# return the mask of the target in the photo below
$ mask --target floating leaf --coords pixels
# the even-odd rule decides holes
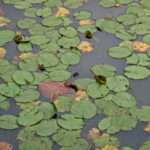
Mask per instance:
[[[0,35],[0,46],[1,46],[7,43],[8,42],[12,41],[15,35],[13,31],[9,30],[1,30],[0,33],[1,37]]]
[[[55,114],[55,110],[54,105],[48,102],[44,102],[40,103],[40,105],[38,107],[39,111],[43,113],[44,119],[48,119],[53,117]]]
[[[13,79],[17,84],[24,85],[28,83],[34,82],[33,81],[34,79],[32,74],[30,72],[26,71],[22,71],[20,70],[19,72],[19,70],[15,72],[12,76]]]
[[[73,101],[71,97],[67,96],[61,96],[57,98],[54,102],[55,106],[57,110],[57,112],[69,112],[71,108],[72,104],[72,100]]]
[[[59,60],[58,59],[55,55],[48,53],[44,53],[40,54],[40,55],[38,59],[38,62],[40,65],[44,65],[44,67],[51,67],[57,65]]]
[[[105,64],[97,64],[99,65],[94,65],[91,69],[91,70],[95,75],[100,76],[98,75],[106,77],[110,77],[114,75],[116,71],[116,68],[114,66]]]
[[[132,79],[144,79],[150,76],[150,72],[149,69],[148,69],[144,67],[133,65],[131,66],[127,66],[125,69],[125,73],[124,74],[128,77]]]
[[[54,27],[59,25],[63,22],[62,21],[59,17],[53,16],[49,16],[51,17],[47,17],[43,19],[42,24],[49,27]]]
[[[68,65],[74,65],[79,63],[80,61],[80,56],[79,55],[72,52],[66,52],[68,53],[64,53],[61,57],[61,62],[62,60],[63,64]]]
[[[149,121],[150,119],[149,112],[150,114],[150,107],[148,106],[142,106],[142,108],[138,110],[137,109],[137,114],[138,118],[142,121]]]
[[[21,93],[16,97],[15,98],[16,102],[24,103],[28,102],[32,102],[33,101],[38,100],[39,96],[40,96],[39,92],[33,89],[29,89],[21,91]]]
[[[53,71],[49,73],[49,76],[52,81],[56,81],[61,82],[66,80],[70,78],[71,77],[71,73],[69,71],[61,70],[55,70],[57,71]]]
[[[107,132],[112,134],[113,133],[119,132],[121,130],[127,131],[130,130],[136,126],[137,122],[136,118],[135,118],[131,116],[124,116],[126,115],[122,116],[124,115],[118,117],[118,116],[109,117],[102,120],[99,124],[99,129],[102,130],[107,130]]]
[[[109,55],[115,58],[125,58],[131,55],[132,53],[132,49],[130,49],[122,47],[113,47],[109,49]]]
[[[81,11],[77,12],[73,15],[79,20],[89,19],[91,16],[92,15],[91,12],[87,11]]]
[[[100,85],[97,83],[93,83],[89,85],[88,84],[87,93],[87,94],[93,98],[99,98],[103,97],[107,95],[109,91],[107,87],[104,85]]]
[[[126,108],[132,107],[136,105],[136,101],[134,96],[133,96],[128,93],[124,92],[120,92],[118,93],[113,97],[112,101],[118,105],[122,107],[128,107]]]
[[[69,147],[74,146],[78,138],[79,140],[80,137],[80,131],[78,130],[74,131],[74,130],[69,131],[69,130],[60,129],[56,134],[52,137],[55,142],[62,146]]]
[[[7,83],[9,84],[0,84],[0,93],[5,96],[8,97],[13,97],[17,96],[20,92],[20,90],[18,86],[14,83],[12,82]]]
[[[20,125],[26,126],[30,126],[35,124],[41,121],[43,118],[44,117],[42,112],[40,112],[36,109],[32,109],[34,110],[27,110],[23,111],[20,113],[18,118],[17,121]]]
[[[75,28],[69,26],[69,27],[64,28],[60,28],[59,33],[64,36],[71,38],[75,37],[77,34],[77,30],[76,32]]]
[[[144,142],[144,143],[140,148],[139,150],[148,150],[150,147],[150,141],[148,141]]]
[[[4,58],[6,54],[6,49],[4,48],[0,48],[0,59]]]
[[[116,76],[107,78],[107,83],[106,83],[109,89],[116,92],[125,91],[129,88],[129,82],[124,76],[118,75],[120,76]]]
[[[1,115],[0,118],[0,128],[5,129],[17,129],[18,128],[17,121],[17,117],[12,115]]]
[[[48,121],[45,120],[41,122],[36,126],[36,133],[41,136],[49,136],[56,132],[58,128],[57,124],[55,120],[52,120]]]
[[[78,118],[88,119],[91,118],[96,115],[96,107],[93,103],[88,100],[83,100],[85,101],[74,102],[72,105],[71,110],[72,114]]]
[[[52,149],[52,143],[50,139],[46,138],[44,138],[34,137],[34,138],[26,140],[20,143],[22,144],[19,144],[19,150],[25,150],[29,149],[32,150],[30,149],[35,150],[43,150],[41,149],[45,150],[43,149],[47,150],[45,149],[50,150]]]
[[[60,126],[65,129],[71,130],[75,130],[80,129],[83,127],[84,123],[82,119],[77,118],[73,115],[69,114],[66,114],[64,115],[59,119],[57,121],[59,125]]]

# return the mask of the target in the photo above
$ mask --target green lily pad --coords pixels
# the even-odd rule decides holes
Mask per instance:
[[[34,19],[25,18],[23,19],[18,21],[17,26],[22,29],[27,29],[33,26],[36,22]]]
[[[38,67],[38,64],[37,59],[33,58],[29,58],[31,59],[25,59],[20,62],[19,65],[20,68],[25,71],[36,71]]]
[[[85,89],[83,90],[87,89],[88,85],[92,83],[95,83],[95,80],[94,79],[86,78],[83,78],[75,80],[74,84],[80,89]]]
[[[14,129],[18,128],[17,121],[17,117],[12,115],[1,115],[0,118],[0,128],[5,129]]]
[[[114,66],[105,64],[97,64],[99,65],[94,65],[91,69],[91,70],[95,75],[100,76],[98,75],[106,77],[110,77],[114,75],[116,71],[116,68]]]
[[[107,78],[107,83],[106,83],[109,89],[115,92],[126,91],[129,87],[129,83],[128,79],[123,76],[119,75],[120,76],[115,76]]]
[[[20,89],[15,83],[11,82],[7,83],[9,84],[0,84],[0,93],[5,96],[8,97],[13,97],[17,96],[20,92]]]
[[[43,44],[48,43],[50,41],[46,36],[42,35],[34,35],[30,37],[30,40],[32,44],[40,45]]]
[[[69,38],[72,38],[76,36],[77,35],[77,31],[74,29],[76,28],[74,28],[70,26],[65,28],[60,28],[59,31],[60,34]]]
[[[51,103],[47,102],[42,102],[39,106],[39,108],[38,106],[39,111],[43,113],[43,119],[48,119],[52,118],[55,114],[56,112],[54,111],[56,111],[54,107]]]
[[[59,125],[60,126],[65,129],[71,130],[75,130],[80,129],[83,127],[84,123],[82,119],[77,118],[76,119],[74,115],[68,114],[63,115],[60,119],[57,120],[57,121]]]
[[[127,131],[132,129],[136,127],[137,122],[136,118],[134,118],[130,116],[127,116],[123,115],[125,116],[121,116],[117,117],[119,116],[109,117],[104,119],[98,124],[100,125],[98,125],[101,130],[107,130],[107,132],[112,134],[120,131],[121,130]]]
[[[40,112],[36,109],[32,109],[34,110],[27,110],[23,111],[20,113],[18,118],[17,121],[20,125],[26,126],[30,126],[35,124],[41,121],[43,118],[44,117],[42,112]]]
[[[42,24],[49,27],[54,27],[60,25],[62,22],[61,18],[53,16],[49,16],[51,17],[47,17],[43,19]]]
[[[2,46],[8,42],[12,41],[15,35],[15,33],[13,31],[9,30],[1,30],[0,33],[1,37],[0,35],[0,46]]]
[[[132,107],[136,105],[136,102],[135,97],[126,92],[121,92],[117,93],[113,98],[112,101],[118,105],[122,107],[128,107],[126,108]]]
[[[56,132],[58,130],[58,126],[57,125],[56,120],[48,120],[50,121],[45,120],[41,122],[36,126],[36,133],[40,136],[49,136]]]
[[[150,72],[149,69],[146,68],[141,66],[131,65],[133,66],[127,66],[125,69],[125,73],[124,73],[128,78],[135,79],[144,79],[150,76]]]
[[[41,65],[44,65],[44,67],[49,67],[56,66],[57,65],[59,61],[57,57],[53,54],[49,53],[41,53],[38,59],[38,63]]]
[[[22,52],[28,52],[32,51],[32,47],[31,43],[20,43],[18,46],[19,51]]]
[[[53,140],[61,146],[69,147],[74,146],[78,138],[79,140],[80,137],[80,131],[79,130],[75,131],[71,130],[73,131],[63,130],[65,129],[60,129],[52,138]]]
[[[34,79],[32,74],[30,72],[26,71],[23,71],[19,70],[15,72],[12,76],[13,79],[17,84],[22,85],[23,85],[33,82]]]
[[[41,149],[45,150],[43,149],[47,150],[45,149],[50,150],[52,150],[52,143],[50,139],[46,138],[42,138],[34,137],[34,139],[33,137],[31,141],[31,139],[23,141],[23,143],[22,141],[20,145],[19,143],[19,150],[28,150],[26,149],[35,150],[43,150]]]
[[[89,85],[88,85],[87,89],[87,93],[90,97],[95,98],[100,98],[104,97],[108,94],[109,90],[105,85],[100,85],[97,83],[93,83]]]
[[[80,61],[80,56],[79,55],[72,52],[66,52],[68,53],[64,53],[61,57],[61,62],[62,60],[63,64],[68,65],[74,65],[79,63]]]
[[[75,19],[81,20],[85,19],[89,19],[91,16],[92,15],[91,12],[87,11],[81,11],[77,12],[73,15],[77,18]]]
[[[71,73],[67,71],[63,70],[55,70],[57,71],[53,71],[49,73],[49,76],[51,80],[56,81],[64,81],[70,78],[71,77]]]
[[[140,148],[139,150],[148,150],[150,147],[150,141],[148,141],[144,142],[144,143]]]
[[[81,100],[83,101],[75,102],[74,102],[71,108],[71,110],[72,114],[78,118],[88,119],[94,117],[96,114],[96,107],[91,101],[87,100]]]
[[[138,110],[137,111],[137,115],[141,122],[142,121],[149,121],[150,119],[149,112],[150,114],[150,107],[148,106],[142,106],[142,108]]]
[[[72,98],[67,96],[61,96],[57,98],[54,103],[57,110],[57,112],[69,112],[71,108],[72,104]]]
[[[40,96],[39,92],[33,89],[28,89],[26,90],[22,90],[20,94],[19,95],[15,97],[16,102],[24,103],[28,102],[32,102],[33,101],[38,100],[39,96]]]
[[[132,49],[130,49],[122,47],[113,47],[109,49],[109,55],[114,58],[125,58],[131,55],[132,53]]]
[[[57,41],[58,45],[64,48],[70,49],[69,48],[75,47],[79,44],[80,40],[79,37],[69,38],[63,37],[61,38]]]

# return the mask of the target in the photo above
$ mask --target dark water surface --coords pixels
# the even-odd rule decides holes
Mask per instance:
[[[87,77],[92,77],[92,75],[90,71],[91,66],[95,64],[102,64],[102,63],[115,65],[117,69],[119,74],[123,73],[123,70],[126,65],[124,61],[120,60],[113,59],[107,55],[107,49],[116,45],[120,42],[119,40],[112,35],[104,32],[96,32],[96,34],[94,34],[94,38],[91,40],[94,46],[94,50],[93,52],[88,54],[84,54],[81,59],[81,63],[78,65],[71,68],[69,69],[73,72],[79,72],[79,74],[78,78]],[[134,148],[137,150],[140,146],[145,140],[150,139],[150,135],[147,133],[143,132],[144,125],[145,124],[142,123],[138,124],[136,128],[131,131],[118,133],[117,135],[120,139],[121,145],[128,145]],[[131,81],[130,93],[131,93],[136,96],[138,105],[139,107],[142,105],[150,105],[150,91],[149,93],[150,87],[150,79],[145,80]],[[93,14],[93,18],[96,19],[102,18],[106,16],[117,16],[121,14],[125,11],[126,7],[114,8],[105,9],[103,8],[98,6],[98,4],[99,0],[89,0],[89,2],[79,9],[75,11],[82,10],[87,10],[92,12]],[[12,20],[12,22],[10,26],[10,28],[17,31],[16,23],[18,19],[24,18],[23,17],[23,12],[21,11],[16,10],[13,6],[8,5],[4,5],[0,0],[0,8],[2,8],[6,14],[6,16]],[[0,140],[5,140],[14,145],[14,150],[18,150],[16,139],[16,135],[18,132],[18,130],[10,130],[12,131],[5,130],[1,130],[0,128]],[[86,126],[83,130],[83,136],[86,136],[87,132],[90,128],[95,127],[99,121],[99,120],[103,118],[103,116],[99,115],[88,121],[87,125]],[[8,50],[7,57],[8,59],[12,59],[17,53],[15,44],[6,44],[6,49]],[[11,102],[11,106],[8,112],[5,112],[0,110],[0,114],[8,113],[17,114],[19,110],[18,109],[12,101]],[[57,148],[59,147],[55,146],[54,150],[59,149]]]

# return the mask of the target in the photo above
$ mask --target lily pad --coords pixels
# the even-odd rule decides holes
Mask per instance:
[[[132,53],[132,49],[130,49],[122,47],[113,47],[109,49],[109,55],[113,57],[114,58],[125,58],[131,55]]]
[[[71,108],[71,110],[72,114],[78,118],[88,119],[91,118],[96,115],[96,107],[93,103],[88,100],[81,100],[83,101],[75,102],[74,102]]]
[[[105,85],[100,85],[97,83],[93,83],[89,85],[88,84],[87,90],[87,94],[93,98],[100,98],[104,97],[108,94],[109,90]]]
[[[17,84],[22,85],[28,84],[32,82],[33,82],[34,79],[32,74],[30,72],[26,71],[23,71],[19,70],[15,72],[12,76],[13,79]]]
[[[150,76],[150,72],[149,69],[146,68],[141,66],[131,65],[132,66],[127,66],[125,69],[125,73],[124,74],[128,77],[132,79],[144,79]]]
[[[20,94],[19,95],[15,97],[16,102],[24,103],[29,102],[30,102],[34,101],[38,99],[40,95],[39,92],[33,89],[28,89],[26,90],[22,90]]]
[[[83,127],[84,123],[82,119],[77,118],[73,115],[69,114],[66,114],[64,115],[59,119],[57,121],[59,125],[60,126],[65,129],[71,130],[75,130],[80,129]]]
[[[49,136],[56,132],[58,128],[57,124],[55,120],[51,120],[49,121],[45,120],[41,122],[39,122],[41,123],[36,126],[36,133],[41,136]]]
[[[1,115],[0,118],[0,128],[5,129],[14,129],[18,128],[17,121],[17,117],[12,115]]]
[[[135,97],[126,92],[121,92],[117,93],[113,98],[112,101],[118,105],[122,107],[128,107],[126,108],[132,107],[136,105],[136,102]]]
[[[54,81],[61,81],[59,82],[64,81],[70,78],[71,77],[71,73],[69,71],[61,70],[55,70],[57,71],[50,72],[49,75],[50,79]]]
[[[13,31],[9,30],[1,30],[0,33],[1,37],[0,35],[0,46],[2,46],[8,42],[12,41],[15,35],[15,33]]]
[[[107,83],[106,83],[109,89],[115,92],[126,91],[129,87],[129,83],[128,79],[123,76],[119,75],[120,76],[115,76],[107,78]]]
[[[35,124],[41,121],[43,118],[44,117],[42,112],[40,112],[36,109],[32,109],[34,110],[27,110],[23,111],[20,113],[18,118],[17,121],[20,125],[26,126],[30,126]]]
[[[80,61],[80,56],[77,54],[70,52],[66,52],[68,53],[64,53],[61,57],[61,61],[66,65],[74,65],[79,63]]]
[[[99,65],[94,65],[91,69],[91,70],[95,75],[99,76],[100,75],[106,77],[110,77],[114,75],[116,71],[116,68],[114,66],[105,64],[104,65],[102,64],[97,64]]]

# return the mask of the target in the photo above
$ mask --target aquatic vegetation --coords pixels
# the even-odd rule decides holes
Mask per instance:
[[[88,0],[27,0],[23,1],[17,0],[3,0],[3,3],[7,6],[13,7],[24,14],[24,17],[17,19],[15,23],[0,10],[0,77],[1,81],[0,86],[0,110],[5,113],[0,114],[0,130],[12,132],[18,130],[16,141],[18,145],[19,150],[53,150],[55,145],[58,145],[60,150],[134,150],[129,146],[123,146],[116,134],[117,133],[131,131],[137,126],[139,122],[148,122],[148,125],[142,130],[148,133],[150,130],[150,106],[147,105],[139,107],[135,96],[130,89],[131,85],[130,79],[135,80],[142,80],[150,77],[150,12],[149,8],[150,4],[149,0],[142,0],[138,1],[128,0],[101,0],[99,3],[100,7],[105,7],[106,10],[113,6],[115,10],[125,5],[127,8],[124,13],[116,17],[108,17],[94,18],[92,12],[83,9],[84,4],[88,3]],[[98,33],[101,34],[101,32],[111,34],[120,40],[119,44],[112,47],[108,48],[108,55],[114,59],[125,60],[126,64],[123,74],[119,73],[116,67],[111,64],[95,64],[88,69],[92,73],[90,78],[84,77],[80,78],[80,72],[71,72],[70,68],[80,64],[83,55],[89,55],[95,51],[95,46],[93,41],[97,40],[94,35]],[[96,116],[102,116],[103,116],[98,122],[83,135],[84,129],[88,123]],[[13,145],[0,140],[0,149],[5,150],[13,150]],[[12,57],[7,57],[11,50],[6,46],[10,44],[15,45],[15,52]],[[11,100],[19,110],[15,114],[9,112],[9,108],[13,106]],[[147,140],[139,150],[148,150],[150,147],[150,142]]]

